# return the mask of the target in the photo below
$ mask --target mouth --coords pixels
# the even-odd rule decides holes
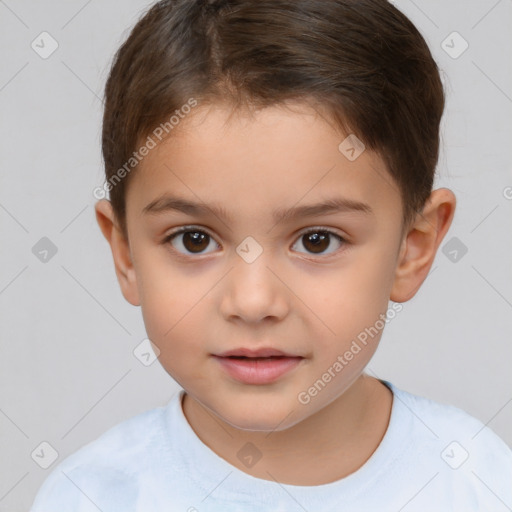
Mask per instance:
[[[272,348],[262,348],[258,349],[242,348],[226,351],[219,354],[214,354],[220,357],[245,358],[256,358],[289,357],[302,357],[295,354],[288,353]]]
[[[275,382],[298,366],[304,359],[304,357],[283,352],[275,349],[269,348],[255,350],[242,348],[217,354],[212,354],[213,358],[218,361],[223,371],[237,381],[245,384],[260,385],[269,384]]]
[[[277,356],[261,357],[257,357],[237,356],[226,356],[231,359],[244,360],[252,360],[256,361],[260,360],[281,359],[289,357],[293,357],[291,356]]]

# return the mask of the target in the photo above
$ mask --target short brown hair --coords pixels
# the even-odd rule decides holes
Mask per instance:
[[[132,156],[137,146],[152,130],[193,98],[203,105],[226,100],[235,107],[247,106],[262,108],[292,101],[306,102],[329,113],[336,124],[346,134],[353,133],[370,149],[378,152],[401,191],[404,225],[411,221],[424,205],[432,190],[439,149],[439,127],[444,108],[444,91],[437,66],[424,39],[410,20],[386,0],[163,0],[153,5],[138,22],[115,56],[106,85],[102,140],[106,177],[108,182]],[[126,235],[125,191],[129,180],[127,176],[110,189],[110,198],[116,218]]]

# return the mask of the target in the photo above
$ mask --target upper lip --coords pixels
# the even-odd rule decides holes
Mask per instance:
[[[246,348],[239,348],[223,352],[215,355],[221,357],[237,356],[242,357],[274,357],[272,356],[280,357],[303,357],[297,355],[288,353],[269,347],[267,348],[254,349]]]

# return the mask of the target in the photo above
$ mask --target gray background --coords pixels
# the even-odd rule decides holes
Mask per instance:
[[[43,480],[62,459],[115,424],[142,411],[166,403],[179,388],[157,363],[145,367],[132,353],[145,337],[141,313],[123,299],[116,280],[110,251],[95,222],[92,190],[103,183],[100,151],[101,97],[112,56],[148,2],[101,0],[46,1],[0,0],[0,31],[2,58],[0,69],[1,151],[0,221],[2,232],[0,291],[1,325],[0,386],[0,511],[26,511]],[[447,107],[443,123],[443,145],[437,185],[451,188],[459,199],[455,219],[442,247],[448,242],[459,245],[455,262],[452,245],[437,255],[432,271],[418,294],[386,328],[381,345],[368,371],[411,392],[457,406],[478,417],[512,446],[512,278],[512,172],[512,84],[510,56],[512,1],[478,0],[458,2],[439,0],[401,0],[396,3],[423,32],[442,70],[447,94]],[[40,34],[46,30],[58,43],[58,49],[45,60],[30,47],[33,40],[42,47]],[[58,248],[42,262],[31,250],[45,236]],[[449,35],[456,30],[470,45],[457,59],[447,54],[461,51],[461,40]],[[47,470],[40,467],[51,460],[52,450],[41,442],[48,442],[59,456]],[[462,257],[461,243],[468,249]],[[51,48],[47,38],[43,48]]]

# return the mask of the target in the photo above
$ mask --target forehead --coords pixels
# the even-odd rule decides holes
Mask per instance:
[[[337,198],[368,206],[376,214],[388,213],[395,216],[401,214],[401,202],[399,190],[378,154],[359,146],[353,135],[342,133],[312,109],[302,105],[294,105],[292,109],[279,106],[251,112],[235,111],[225,105],[215,105],[197,109],[182,120],[177,128],[145,156],[135,171],[127,191],[127,211],[140,215],[150,205],[167,195],[214,206],[232,220],[263,218],[267,213],[270,218],[278,212],[283,216],[287,208]]]

